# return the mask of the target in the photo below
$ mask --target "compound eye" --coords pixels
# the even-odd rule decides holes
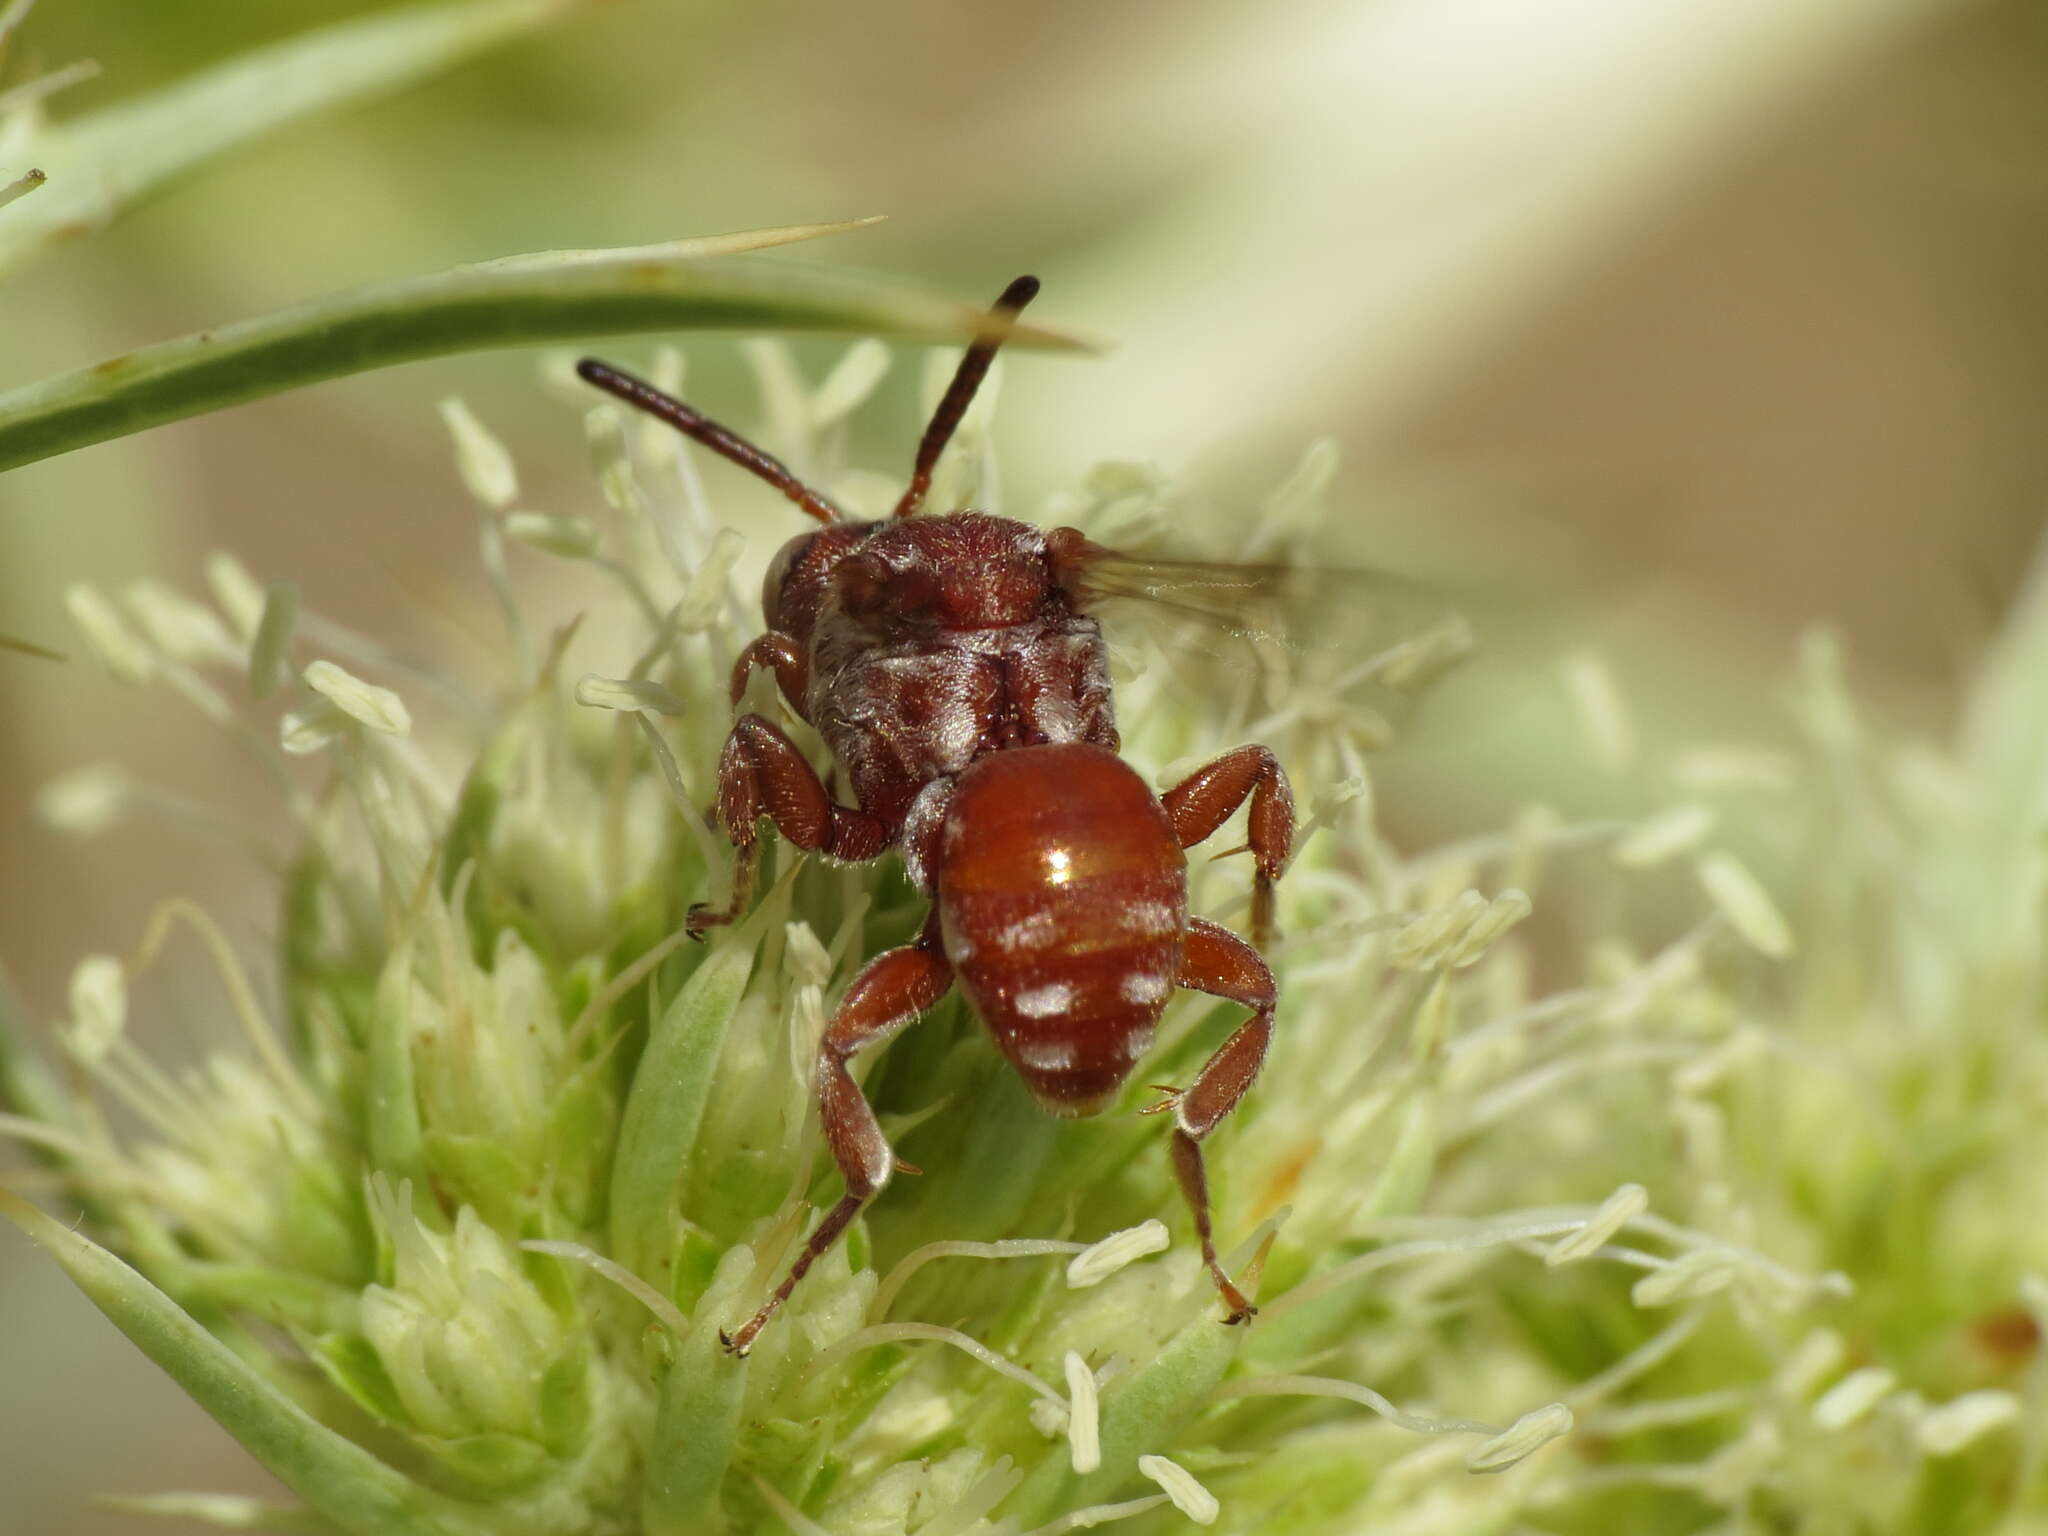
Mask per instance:
[[[770,562],[764,577],[762,593],[762,606],[764,617],[771,629],[781,629],[781,598],[791,573],[799,568],[819,533],[814,532],[797,535],[785,543]]]

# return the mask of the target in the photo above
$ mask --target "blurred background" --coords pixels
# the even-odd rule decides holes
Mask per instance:
[[[1840,627],[1865,698],[1932,733],[2032,555],[2048,498],[2048,13],[2034,0],[1740,0],[1690,8],[1651,0],[1195,0],[973,8],[916,0],[843,7],[612,2],[392,97],[306,122],[223,158],[105,230],[9,275],[0,388],[333,289],[505,254],[885,213],[891,222],[797,254],[915,277],[979,300],[1025,269],[1046,279],[1041,315],[1111,342],[1100,358],[1012,357],[999,422],[1007,510],[1024,516],[1098,459],[1154,459],[1201,488],[1208,550],[1323,435],[1344,449],[1327,536],[1332,564],[1426,565],[1567,604],[1575,627],[1674,730],[1765,730],[1796,632],[1819,620]],[[519,453],[527,506],[591,511],[578,416],[536,388],[533,358],[501,353],[344,381],[19,469],[0,479],[0,631],[76,651],[60,602],[68,583],[149,578],[196,590],[207,551],[232,548],[261,579],[296,578],[307,606],[479,678],[492,675],[472,515],[434,403],[458,391]],[[83,843],[46,831],[32,811],[38,788],[78,764],[108,759],[262,822],[267,796],[243,757],[164,693],[0,652],[0,954],[36,1018],[57,1018],[77,955],[126,949],[161,895],[198,897],[256,954],[271,922],[254,867],[156,820]],[[246,1461],[18,1239],[0,1235],[0,1524],[26,1532],[141,1529],[84,1502],[93,1491],[261,1485]],[[48,64],[89,55],[103,71],[58,104],[88,110],[256,44],[376,8],[337,0],[44,1],[20,45]],[[1461,778],[1410,807],[1420,829],[1468,827],[1467,806],[1573,796],[1539,761],[1466,749]],[[900,364],[857,426],[854,461],[894,469],[915,437],[917,366]],[[759,420],[736,340],[690,342],[692,399],[743,429]],[[169,973],[163,1034],[208,1008],[203,980]],[[558,567],[515,555],[517,580],[540,584]],[[836,347],[806,342],[797,354],[820,369]]]

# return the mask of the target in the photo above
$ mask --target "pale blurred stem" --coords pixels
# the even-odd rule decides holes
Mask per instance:
[[[11,0],[4,8],[0,10],[0,50],[4,50],[13,33],[27,17],[38,0]]]
[[[9,183],[0,186],[0,208],[7,205],[44,185],[47,179],[43,171],[32,169]]]
[[[0,91],[0,115],[12,113],[71,86],[96,77],[99,72],[98,63],[88,59],[81,59],[59,69],[36,77],[5,91]]]

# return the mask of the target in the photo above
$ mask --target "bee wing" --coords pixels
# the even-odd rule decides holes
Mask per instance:
[[[1085,610],[1100,615],[1114,643],[1146,633],[1169,664],[1185,668],[1208,660],[1258,672],[1271,708],[1308,695],[1366,710],[1389,728],[1407,713],[1427,685],[1473,651],[1474,635],[1464,615],[1439,589],[1391,573],[1368,569],[1179,560],[1122,552],[1091,543],[1080,546],[1068,584]]]

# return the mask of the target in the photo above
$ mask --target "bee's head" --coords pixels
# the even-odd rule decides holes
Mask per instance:
[[[763,615],[768,628],[807,644],[836,567],[845,556],[886,523],[871,521],[842,521],[796,535],[781,547],[767,569],[762,590]]]

